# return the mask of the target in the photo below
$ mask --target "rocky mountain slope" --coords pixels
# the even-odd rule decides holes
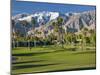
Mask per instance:
[[[59,17],[62,17],[64,20],[62,27],[64,28],[65,32],[79,32],[82,28],[86,27],[91,29],[95,29],[96,23],[96,15],[95,10],[91,10],[93,11],[88,11],[77,13],[68,13],[62,14],[58,12],[47,12],[45,11],[41,12],[37,12],[33,14],[20,14],[13,16],[12,15],[12,20],[15,22],[13,26],[12,25],[13,29],[13,32],[19,31],[21,34],[29,34],[33,33],[34,35],[34,31],[32,29],[32,24],[31,22],[33,18],[35,21],[35,30],[42,32],[46,32],[44,33],[47,34],[53,33],[54,27],[53,29],[52,22],[57,21],[58,16]],[[24,28],[23,24],[21,24],[22,21],[26,21],[27,23],[27,24]],[[25,29],[26,26],[26,31]]]

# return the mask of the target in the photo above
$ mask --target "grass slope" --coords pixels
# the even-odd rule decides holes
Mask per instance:
[[[77,51],[73,51],[72,52],[71,47],[62,48],[58,46],[59,47],[52,46],[48,46],[46,47],[38,47],[32,48],[30,51],[29,49],[24,47],[25,48],[16,48],[12,50],[12,57],[16,59],[14,60],[12,60],[12,74],[28,73],[46,72],[61,71],[76,70],[87,69],[91,69],[96,67],[96,66],[95,63],[96,65],[95,59],[96,61],[95,57],[96,58],[95,56],[96,52],[95,54],[95,49],[93,50],[94,49],[91,47],[88,48],[92,48],[91,50],[83,50],[85,51],[79,50],[77,48]]]

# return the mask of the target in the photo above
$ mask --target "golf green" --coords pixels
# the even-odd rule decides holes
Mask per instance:
[[[95,69],[96,67],[96,53],[95,48],[89,47],[87,48],[90,50],[84,50],[86,49],[82,50],[77,48],[76,49],[74,52],[70,46],[65,48],[53,46],[47,46],[45,47],[33,47],[30,51],[30,49],[26,47],[22,47],[14,48],[12,51],[12,74],[30,73],[34,73],[47,72],[64,71],[75,70],[80,70],[91,69]]]

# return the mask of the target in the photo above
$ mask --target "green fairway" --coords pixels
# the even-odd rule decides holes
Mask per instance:
[[[57,46],[59,47],[53,46],[48,46],[44,47],[33,47],[31,50],[26,47],[24,47],[14,48],[12,51],[12,58],[15,58],[12,61],[12,73],[14,74],[27,73],[31,73],[46,72],[61,71],[75,70],[88,69],[94,69],[96,67],[96,63],[95,58],[97,57],[95,57],[96,55],[95,48],[91,47],[87,47],[86,49],[82,50],[76,47],[75,46],[76,50],[77,51],[73,51],[71,46],[70,48],[70,46],[62,48],[63,47]]]

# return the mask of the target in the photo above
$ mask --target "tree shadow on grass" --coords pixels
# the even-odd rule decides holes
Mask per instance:
[[[87,51],[86,52],[81,50],[82,49],[74,47],[72,48],[63,48],[60,50],[61,49],[57,50],[55,49],[54,53],[55,52],[67,51],[74,52],[81,51],[81,53],[94,53],[96,51],[93,49],[86,49]],[[91,52],[91,50],[92,50],[92,51]]]
[[[78,52],[73,54],[93,54],[97,52],[95,51],[85,51],[83,52]]]
[[[12,54],[12,56],[33,56],[37,55],[50,53],[55,52],[66,51],[66,49],[64,48],[60,49],[62,50],[55,49],[54,51],[50,51],[44,52],[46,51],[42,52],[38,52],[28,53],[24,53],[16,54]]]
[[[40,67],[53,65],[57,65],[59,63],[54,63],[56,64],[36,64],[26,65],[14,66],[13,65],[12,70],[20,69],[31,68]]]
[[[61,49],[53,51],[56,52],[61,52],[64,51],[62,52],[67,51],[76,51],[78,49],[76,48],[63,48],[60,50]]]
[[[28,61],[18,62],[12,62],[12,64],[20,64],[27,63],[38,62],[45,61],[43,60],[30,60],[32,61]]]
[[[74,71],[87,70],[96,69],[96,67],[86,67],[82,68],[76,68],[68,69],[56,70],[47,71],[39,72],[33,72],[36,73],[45,73],[52,72],[56,72],[69,71]]]
[[[56,49],[53,51],[48,51],[44,52],[46,51],[41,52],[37,52],[29,53],[24,53],[16,54],[12,54],[12,56],[32,56],[44,54],[55,52],[60,52],[64,51],[62,52],[67,51],[77,51],[78,50],[79,52],[79,48],[64,48],[60,49]],[[89,51],[88,53],[93,53]],[[83,53],[83,52],[82,51],[82,53]]]
[[[48,52],[34,52],[32,53],[24,53],[16,54],[12,54],[12,56],[31,56],[43,54],[50,53]]]
[[[71,71],[75,71],[88,70],[92,70],[97,68],[95,67],[85,67],[83,68],[77,68],[67,69],[55,70],[44,71],[36,72],[29,72],[25,73],[23,72],[20,74],[30,74],[28,73],[32,74],[35,73],[33,74],[38,73],[45,73],[54,72],[58,72]],[[14,75],[15,75],[15,74],[14,73]],[[16,73],[16,75],[17,75],[17,74]]]

